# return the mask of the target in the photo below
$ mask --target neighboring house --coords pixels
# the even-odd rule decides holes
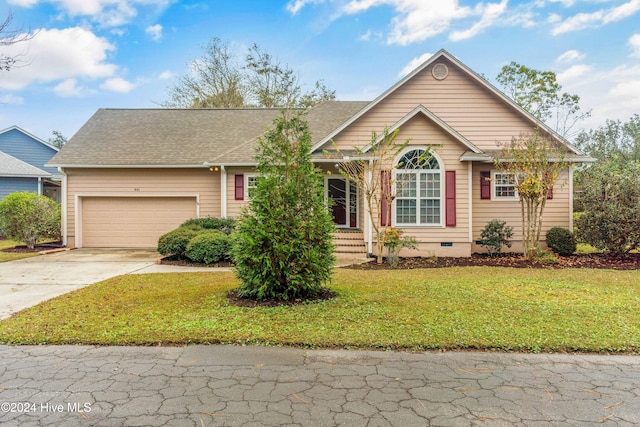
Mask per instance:
[[[60,203],[61,185],[61,175],[55,167],[44,166],[58,151],[56,147],[16,126],[12,127],[0,131],[0,199],[13,192],[27,191],[45,195]]]
[[[325,174],[326,196],[336,202],[332,210],[336,226],[342,230],[341,238],[357,239],[361,251],[371,252],[374,246],[367,208],[358,189],[339,174],[338,162],[354,160],[353,146],[368,147],[374,128],[380,135],[386,127],[400,129],[397,141],[410,140],[410,144],[396,159],[405,169],[393,171],[405,184],[392,206],[392,224],[418,238],[420,249],[415,255],[466,256],[480,249],[476,242],[484,226],[493,218],[506,219],[520,237],[521,224],[520,207],[510,177],[498,174],[493,168],[493,157],[498,151],[500,142],[507,142],[524,132],[533,132],[536,127],[568,148],[570,156],[578,162],[590,159],[550,130],[450,54],[443,49],[372,102],[323,102],[306,112],[314,143],[312,158]],[[201,110],[141,109],[132,110],[100,109],[49,163],[63,169],[63,193],[64,238],[67,245],[81,247],[154,247],[159,236],[191,217],[237,217],[256,183],[255,160],[256,141],[280,111],[272,109],[223,109]],[[572,228],[572,170],[568,169],[555,186],[544,215],[544,229],[554,226]],[[425,166],[414,161],[429,145],[434,147],[434,158]]]

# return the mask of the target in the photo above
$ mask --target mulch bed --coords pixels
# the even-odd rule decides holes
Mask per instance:
[[[521,254],[512,254],[501,254],[495,257],[491,257],[481,254],[475,254],[470,257],[455,258],[445,257],[419,258],[401,258],[396,266],[391,266],[385,262],[378,264],[374,261],[368,263],[349,266],[344,268],[366,270],[372,270],[433,268],[477,266],[495,266],[500,267],[557,269],[570,268],[589,268],[623,270],[633,270],[640,269],[640,253],[629,254],[625,257],[614,257],[604,254],[583,254],[564,257],[557,257],[558,261],[556,264],[545,264],[524,258]]]
[[[50,243],[42,244],[38,244],[32,249],[24,245],[19,245],[12,248],[8,248],[2,249],[3,252],[16,253],[32,253],[37,252],[54,249],[58,249],[63,247],[62,242],[52,242]]]
[[[333,299],[337,296],[334,292],[324,287],[319,293],[310,297],[302,298],[297,298],[289,300],[269,299],[258,301],[254,299],[242,297],[238,295],[237,289],[233,289],[227,293],[228,302],[232,305],[236,306],[253,308],[258,307],[296,306],[305,303],[310,303]]]

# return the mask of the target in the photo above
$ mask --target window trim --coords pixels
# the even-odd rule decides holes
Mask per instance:
[[[516,178],[516,174],[509,172],[502,172],[495,170],[491,170],[491,201],[518,201],[519,197],[515,182]],[[497,175],[512,175],[514,178],[514,182],[513,186],[514,190],[514,196],[501,196],[497,195],[496,191],[497,181]]]
[[[446,228],[445,215],[446,208],[445,181],[446,180],[445,173],[446,169],[444,163],[439,155],[432,151],[432,155],[438,163],[438,169],[401,169],[395,168],[402,157],[412,150],[428,150],[427,146],[409,146],[398,155],[394,161],[393,178],[393,183],[394,199],[392,205],[392,224],[399,227]],[[416,200],[416,223],[402,223],[397,220],[397,202],[398,200],[396,183],[398,174],[407,174],[407,173],[416,175],[416,197],[413,199]],[[423,173],[437,173],[439,176],[439,198],[426,197],[422,198],[419,196],[420,192],[420,175]],[[420,200],[439,200],[439,223],[420,223]],[[401,198],[405,200],[411,198]]]
[[[257,183],[258,175],[256,174],[246,174],[245,172],[244,177],[244,200],[247,201],[251,199],[249,190],[257,188]],[[251,178],[255,178],[255,181],[256,185],[250,187],[249,182]]]

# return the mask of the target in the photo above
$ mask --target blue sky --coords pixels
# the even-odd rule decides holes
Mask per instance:
[[[514,60],[535,69],[555,71],[565,91],[580,95],[583,109],[592,109],[592,117],[580,125],[587,129],[599,127],[608,119],[627,120],[640,110],[640,0],[489,0],[481,2],[465,0],[41,0],[0,0],[0,18],[13,13],[12,29],[35,32],[33,40],[0,49],[4,55],[20,55],[23,63],[9,72],[0,72],[0,130],[16,124],[46,141],[55,129],[70,138],[98,108],[153,108],[167,98],[167,90],[187,69],[187,64],[201,55],[203,45],[216,36],[229,43],[241,58],[253,42],[299,72],[301,81],[310,87],[319,78],[343,100],[372,100],[398,80],[410,69],[443,47],[493,83],[502,66]]]

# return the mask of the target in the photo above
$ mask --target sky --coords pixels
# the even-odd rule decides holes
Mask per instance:
[[[0,37],[7,37],[8,31],[34,34],[30,40],[4,47],[0,39],[0,54],[17,57],[21,63],[9,71],[0,71],[0,130],[15,125],[47,141],[55,130],[69,139],[99,108],[158,108],[177,78],[187,72],[189,63],[202,55],[205,43],[218,36],[241,58],[254,43],[298,72],[304,88],[312,89],[316,80],[323,80],[339,100],[373,100],[434,53],[443,48],[493,83],[501,68],[513,61],[534,69],[555,72],[564,92],[580,95],[582,110],[591,110],[592,116],[578,125],[587,131],[604,125],[607,119],[626,121],[640,111],[640,0],[489,0],[480,2],[465,0],[31,0],[0,0],[0,22],[12,14],[12,23]]]

